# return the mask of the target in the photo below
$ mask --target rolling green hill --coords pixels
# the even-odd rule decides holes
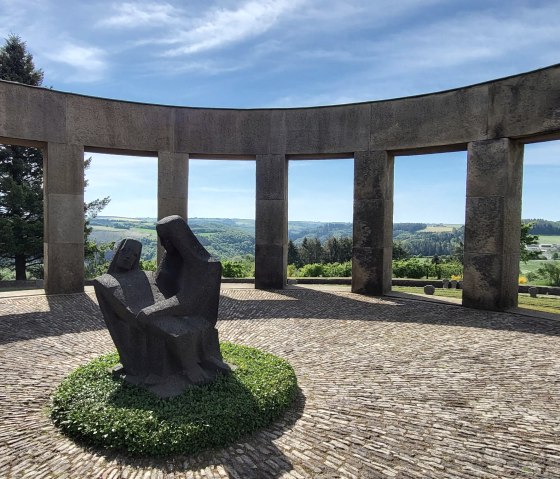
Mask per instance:
[[[189,218],[189,225],[200,241],[210,253],[222,260],[250,255],[254,255],[255,241],[255,221],[248,219],[210,218]],[[428,256],[453,254],[463,240],[463,226],[454,224],[397,223],[393,224],[393,234],[395,241],[399,241],[412,255]],[[154,259],[156,254],[157,235],[155,229],[156,218],[132,218],[99,216],[91,220],[93,230],[91,238],[98,243],[106,243],[130,237],[140,240],[143,244],[143,259]],[[289,221],[288,226],[288,237],[296,244],[300,244],[304,238],[317,238],[324,243],[329,237],[352,237],[352,223],[342,222]],[[560,236],[540,235],[539,243],[560,244]],[[540,220],[541,227],[548,222]]]

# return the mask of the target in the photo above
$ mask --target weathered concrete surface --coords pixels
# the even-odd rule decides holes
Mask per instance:
[[[486,83],[444,92],[399,99],[347,105],[309,108],[240,110],[226,109],[189,108],[143,104],[66,94],[47,89],[0,81],[0,136],[25,140],[67,142],[94,148],[145,152],[174,151],[195,155],[317,154],[335,154],[369,150],[415,150],[465,145],[470,142],[499,137],[523,138],[525,142],[546,134],[560,136],[560,65]]]
[[[464,306],[495,310],[499,310],[517,306],[517,298],[520,248],[521,196],[523,153],[523,145],[508,139],[499,139],[470,143],[468,152],[467,195],[465,224],[463,302]]]
[[[182,153],[174,153],[167,151],[160,151],[158,154],[158,219],[172,215],[178,215],[184,218],[188,218],[188,187],[189,155]]]
[[[45,289],[48,293],[66,293],[83,291],[84,279],[84,175],[84,152],[82,146],[54,143],[50,142],[44,154],[44,251]]]
[[[288,198],[287,193],[288,171],[288,163],[285,155],[258,155],[256,163],[256,210],[255,233],[255,286],[262,289],[283,288],[287,280],[288,213]]]
[[[67,119],[68,141],[85,145],[89,147],[131,151],[135,150],[148,152],[167,151],[173,151],[174,108],[169,107],[117,101],[72,95],[68,95],[67,102]]]
[[[354,201],[353,226],[352,292],[377,295],[383,295],[391,290],[392,266],[393,183],[394,169],[394,157],[385,151],[355,152],[354,167]]]
[[[67,99],[70,95],[43,88],[33,87],[0,80],[0,137],[47,142],[56,142],[63,143],[67,142],[66,117],[66,105]]]
[[[552,138],[560,138],[558,133],[560,129],[560,66],[554,66],[524,75],[520,75],[490,83],[489,88],[489,99],[488,134],[489,138],[497,138],[506,137],[527,139],[545,137],[550,134]]]
[[[174,153],[167,151],[158,151],[158,196],[157,200],[158,214],[158,220],[171,215],[178,215],[184,218],[188,218],[188,187],[189,155],[182,153]],[[158,246],[157,257],[158,265],[163,255],[164,251],[158,239]]]
[[[371,150],[417,150],[441,146],[465,144],[473,139],[483,139],[487,137],[488,94],[488,85],[481,85],[441,93],[372,103],[371,116]]]
[[[234,110],[177,108],[175,112],[175,149],[190,154],[193,158],[196,154],[231,155],[238,155],[275,152],[268,147],[272,134],[271,116],[268,110]]]
[[[371,108],[369,104],[353,104],[351,105],[283,110],[283,127],[286,137],[285,151],[291,155],[303,154],[343,153],[369,149],[370,115]]]
[[[63,377],[78,366],[114,348],[92,294],[47,297],[3,298],[0,304],[0,388],[3,397],[0,412],[0,476],[6,478],[39,477],[187,479],[337,478],[491,479],[551,479],[560,477],[558,434],[560,427],[560,322],[503,313],[470,310],[461,306],[399,298],[374,298],[328,290],[299,289],[270,292],[244,289],[222,290],[218,327],[221,339],[263,349],[286,359],[294,366],[301,392],[292,410],[270,426],[230,446],[193,456],[177,456],[161,459],[137,459],[81,447],[59,433],[44,413],[50,396]]]

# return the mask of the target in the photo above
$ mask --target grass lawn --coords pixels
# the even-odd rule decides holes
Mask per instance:
[[[544,295],[540,295],[536,298],[531,298],[529,294],[525,293],[520,293],[518,296],[518,301],[519,307],[557,314],[560,314],[560,296]],[[462,294],[462,290],[436,288],[435,291],[434,296],[454,298],[461,298]],[[426,297],[422,287],[396,286],[393,286],[393,291],[421,295]]]

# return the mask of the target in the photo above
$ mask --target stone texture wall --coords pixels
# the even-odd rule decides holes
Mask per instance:
[[[186,216],[188,204],[187,182],[189,157],[237,157],[257,159],[256,225],[256,288],[281,288],[286,282],[287,216],[287,159],[295,157],[355,157],[353,291],[369,294],[383,294],[391,288],[392,168],[394,155],[448,151],[469,150],[465,291],[465,305],[500,310],[516,304],[517,273],[515,245],[508,239],[516,237],[520,207],[520,176],[523,143],[560,137],[560,64],[541,70],[455,90],[394,100],[312,108],[243,110],[192,108],[142,104],[88,97],[0,81],[0,142],[40,146],[47,152],[45,180],[45,286],[49,293],[81,291],[83,286],[82,216],[78,206],[83,200],[83,150],[158,156],[158,216],[176,213]],[[489,167],[498,170],[499,185],[484,183],[477,172]]]

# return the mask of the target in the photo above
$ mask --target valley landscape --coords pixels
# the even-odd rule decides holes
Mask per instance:
[[[200,241],[211,254],[222,260],[231,260],[248,259],[254,255],[255,241],[255,221],[251,219],[211,218],[189,218],[189,225]],[[427,257],[453,255],[462,247],[464,230],[464,226],[459,224],[420,223],[394,223],[393,228],[393,239],[406,250],[410,256]],[[142,256],[144,260],[155,260],[157,245],[157,236],[155,228],[156,218],[131,218],[107,216],[99,216],[89,220],[93,230],[90,238],[98,244],[115,242],[126,237],[136,238],[144,244]],[[352,236],[352,222],[289,221],[288,226],[288,237],[296,246],[301,245],[305,238],[309,240],[317,238],[322,244],[332,237],[343,238]],[[553,245],[553,249],[560,246],[560,222],[540,219],[528,219],[522,221],[534,223],[531,233],[539,236],[538,243]],[[536,260],[521,264],[521,272],[526,273],[533,271],[540,262]]]

